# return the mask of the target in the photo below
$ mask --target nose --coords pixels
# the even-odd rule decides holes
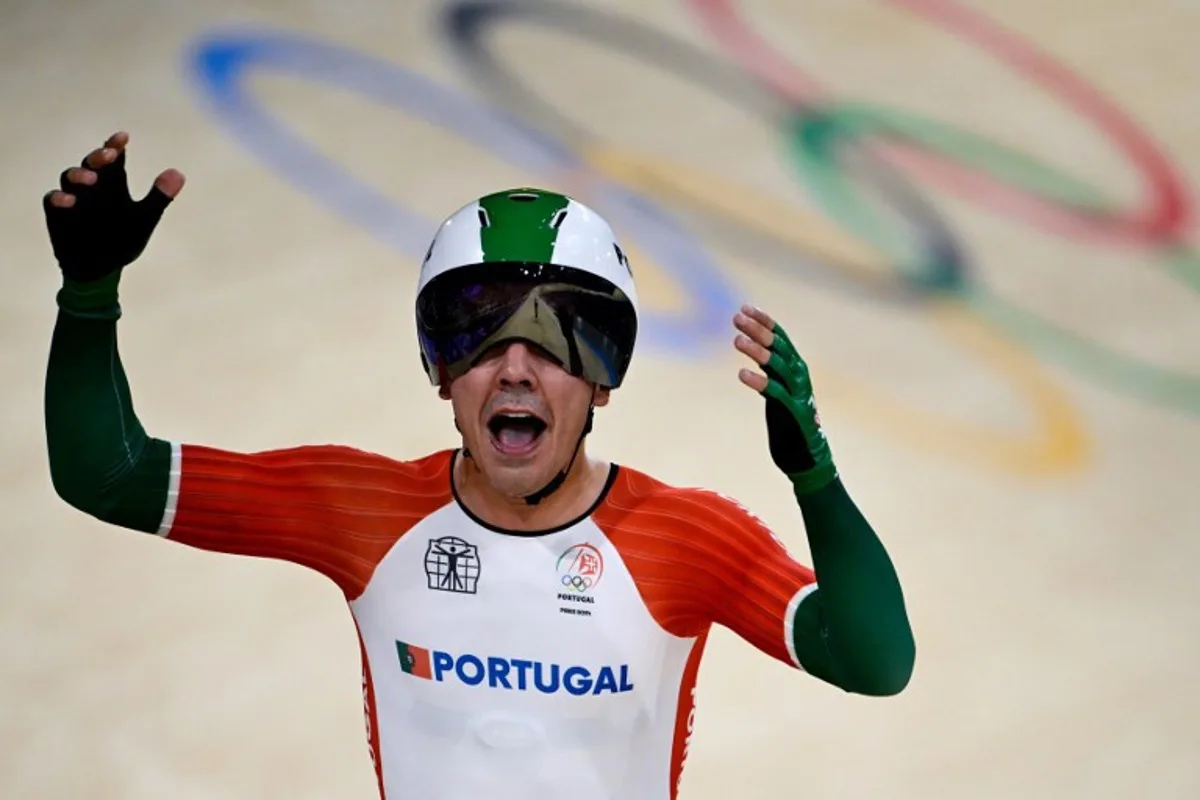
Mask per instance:
[[[498,380],[502,386],[512,386],[517,385],[532,388],[536,380],[534,366],[536,357],[532,348],[525,342],[515,340],[504,345],[499,360]]]

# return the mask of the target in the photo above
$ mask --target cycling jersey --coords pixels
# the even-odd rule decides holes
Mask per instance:
[[[455,500],[451,481],[453,450],[404,463],[342,447],[310,447],[243,456],[200,446],[174,446],[172,474],[179,477],[159,531],[168,538],[208,550],[283,559],[309,566],[335,581],[349,601],[361,642],[368,735],[382,797],[550,799],[568,785],[575,798],[674,798],[686,752],[697,669],[711,623],[724,625],[767,653],[796,667],[790,622],[798,602],[816,587],[812,572],[793,561],[764,525],[734,502],[708,491],[674,488],[627,467],[613,466],[604,493],[587,515],[551,531],[515,534],[488,526]]]
[[[451,478],[456,451],[445,450],[414,461],[399,461],[343,447],[314,446],[245,455],[150,437],[136,415],[117,346],[115,279],[83,294],[65,286],[47,363],[45,417],[50,473],[56,491],[68,504],[108,524],[149,532],[201,549],[291,561],[318,571],[342,588],[357,626],[362,652],[364,706],[381,796],[388,798],[524,798],[557,797],[667,800],[676,794],[691,727],[692,691],[707,634],[714,623],[730,628],[760,650],[844,691],[885,696],[902,691],[912,673],[914,645],[897,576],[882,545],[838,478],[816,492],[796,492],[815,571],[795,563],[765,525],[736,503],[710,491],[672,487],[626,466],[613,466],[603,494],[587,515],[557,529],[532,534],[501,531],[472,516],[455,498]]]

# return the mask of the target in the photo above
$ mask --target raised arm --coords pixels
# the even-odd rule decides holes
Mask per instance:
[[[159,175],[149,195],[138,203],[130,199],[124,167],[127,136],[119,133],[85,158],[82,166],[63,172],[61,188],[43,199],[53,248],[63,274],[45,384],[45,422],[51,479],[59,496],[74,507],[109,524],[149,532],[201,549],[290,561],[327,575],[351,598],[362,589],[378,561],[405,530],[449,498],[448,460],[433,457],[415,462],[398,462],[345,447],[309,446],[255,453],[238,453],[205,446],[183,444],[149,436],[138,419],[117,346],[118,286],[122,271],[141,254],[162,213],[183,186],[183,176],[171,170]]]
[[[902,691],[910,679],[915,659],[915,645],[899,579],[887,551],[839,478],[816,409],[808,368],[780,326],[759,310],[747,307],[734,321],[741,334],[735,346],[763,368],[765,375],[744,368],[739,376],[743,383],[765,396],[770,452],[777,467],[787,475],[803,516],[815,574],[815,583],[798,589],[782,620],[799,667],[850,692],[872,695],[891,695]],[[786,575],[790,559],[780,546],[772,546],[751,530],[746,534],[763,541],[759,561],[779,567],[753,570],[751,581],[778,582]],[[785,594],[792,586],[775,587],[776,595]]]
[[[51,479],[59,496],[74,507],[107,522],[142,531],[159,532],[171,489],[171,445],[147,435],[135,414],[129,387],[117,352],[116,331],[120,311],[117,290],[122,270],[140,256],[165,209],[184,186],[184,176],[173,169],[159,175],[147,197],[137,203],[130,198],[124,169],[127,134],[115,135],[60,176],[60,188],[42,197],[53,251],[63,273],[63,285],[57,296],[58,312],[50,349],[45,388],[45,422]]]

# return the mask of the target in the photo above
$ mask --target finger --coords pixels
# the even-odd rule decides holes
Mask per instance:
[[[765,348],[770,348],[774,340],[774,335],[770,328],[765,327],[758,321],[741,312],[734,316],[733,322],[736,329]]]
[[[167,208],[182,189],[186,179],[178,170],[170,169],[160,174],[156,179],[149,193],[137,204],[141,217],[142,224],[146,227],[147,233],[153,230],[161,219]]]
[[[764,327],[768,330],[773,330],[775,326],[775,322],[770,315],[753,305],[747,304],[742,306],[742,313],[754,320]]]
[[[163,172],[155,179],[153,188],[168,198],[172,200],[177,196],[183,188],[186,182],[186,178],[180,171],[173,169],[168,169]]]
[[[76,199],[72,194],[58,190],[53,190],[43,195],[43,204],[48,204],[57,208],[69,208],[75,205]]]
[[[762,366],[769,379],[783,383],[790,383],[790,380],[785,380],[784,376],[790,372],[787,368],[787,363],[777,352],[771,352],[767,361]]]
[[[118,202],[128,202],[132,199],[129,196],[128,178],[125,167],[126,161],[126,151],[107,148],[100,151],[98,158],[102,163],[95,168],[99,178],[98,186],[105,196]]]
[[[121,151],[114,148],[106,148],[94,150],[86,156],[82,163],[82,166],[93,169],[100,169],[113,163],[117,158]]]
[[[119,151],[124,150],[128,143],[129,139],[129,134],[124,131],[119,131],[112,134],[104,143],[104,149],[111,149]]]
[[[753,360],[761,366],[766,365],[771,357],[771,351],[765,347],[744,335],[740,335],[735,338],[734,342],[735,348]]]
[[[143,223],[146,227],[146,233],[151,232],[161,219],[167,207],[173,202],[173,198],[164,193],[156,184],[149,192],[137,205]]]
[[[74,187],[82,185],[87,186],[94,185],[97,177],[95,172],[79,167],[72,167],[60,174],[60,188],[65,192],[71,193]]]
[[[765,397],[776,400],[786,406],[790,403],[791,397],[782,384],[755,371],[743,368],[738,373],[739,380],[745,385],[759,394]]]
[[[775,380],[771,379],[766,381],[766,385],[760,393],[769,398],[775,400],[785,407],[790,407],[793,399],[789,392],[785,389],[783,385]]]
[[[795,348],[783,326],[776,322],[774,325],[773,329],[776,339],[780,344],[785,346],[794,352]]]
[[[761,394],[766,388],[768,384],[768,379],[762,374],[749,369],[744,368],[738,371],[739,380],[745,385],[756,392]]]
[[[775,331],[775,343],[772,349],[790,363],[796,363],[802,365],[806,365],[805,361],[791,342],[786,333],[778,324]]]

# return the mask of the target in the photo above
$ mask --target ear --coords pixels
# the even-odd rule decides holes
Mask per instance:
[[[596,407],[602,407],[608,404],[611,390],[607,387],[595,386],[593,393],[593,405]]]

